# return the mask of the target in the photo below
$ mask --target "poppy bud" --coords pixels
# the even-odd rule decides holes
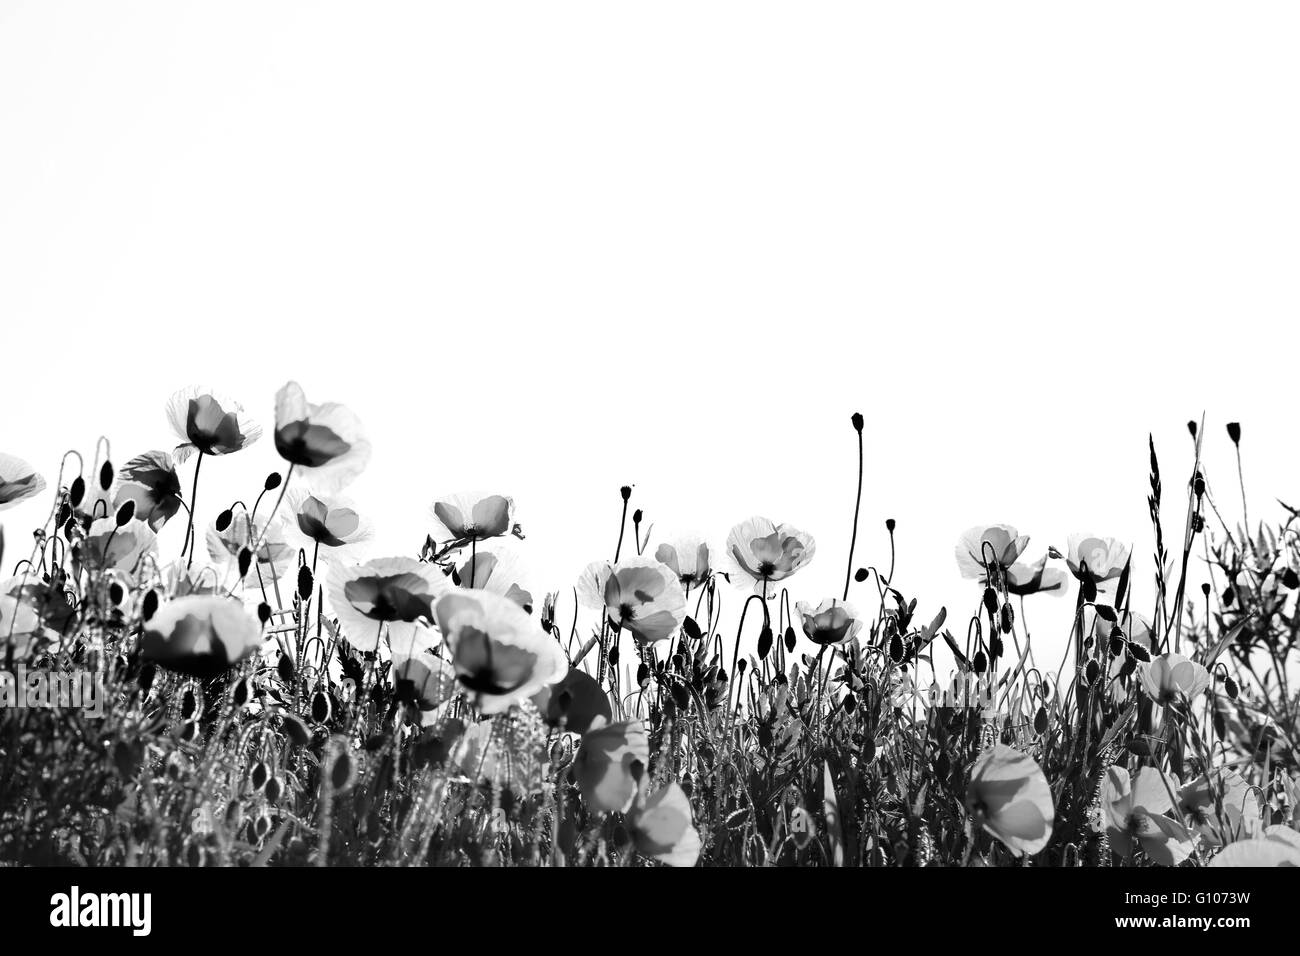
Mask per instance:
[[[252,551],[247,548],[242,548],[238,556],[238,568],[241,579],[248,574],[250,568],[253,556]]]
[[[278,488],[282,482],[282,476],[277,472],[273,472],[266,477],[264,484],[264,489],[269,492]]]
[[[156,590],[150,589],[145,595],[142,604],[142,620],[148,622],[157,611],[159,604],[159,598]]]
[[[1281,578],[1283,585],[1290,589],[1295,589],[1300,587],[1300,578],[1295,569],[1288,567],[1283,573]]]
[[[106,460],[102,465],[100,470],[99,477],[101,489],[106,491],[111,488],[113,482],[114,474],[113,467],[110,461]]]
[[[696,641],[702,639],[702,633],[697,622],[691,616],[686,616],[683,622],[682,628],[685,635],[690,641]]]
[[[859,412],[854,412],[851,417],[851,422],[855,431],[862,433],[864,426],[864,420],[863,415]]]
[[[1202,475],[1198,471],[1193,480],[1193,490],[1196,497],[1199,498],[1203,497],[1206,489],[1205,481]]]
[[[888,532],[892,535],[896,527],[896,523],[894,518],[890,518],[885,521],[886,527]]]
[[[764,625],[760,633],[757,646],[757,652],[760,660],[765,660],[772,647],[774,638],[772,630],[769,626]]]
[[[1239,423],[1235,422],[1231,422],[1227,424],[1227,432],[1231,441],[1236,445],[1239,444],[1241,437],[1241,427]]]
[[[866,568],[859,568],[854,575],[854,579],[857,583],[861,583],[867,580],[869,573]]]
[[[1191,436],[1195,439],[1197,435],[1198,427],[1196,421],[1189,420],[1187,423],[1187,427]]]
[[[643,517],[643,513],[641,509],[636,509],[633,513],[633,518],[634,524],[639,525],[641,522]]]
[[[616,667],[620,657],[618,645],[614,644],[609,648],[608,655],[608,661],[611,666]]]
[[[284,786],[279,777],[272,776],[266,781],[264,794],[268,802],[274,804],[279,800],[283,793]]]
[[[152,687],[156,674],[156,667],[151,663],[146,663],[141,669],[138,678],[138,685],[144,695],[148,695]]]
[[[310,714],[313,721],[317,723],[324,723],[328,721],[331,715],[332,709],[331,703],[328,695],[318,690],[312,696],[310,704]]]
[[[270,778],[270,772],[266,762],[260,761],[251,768],[249,775],[249,782],[254,790],[261,790]]]
[[[311,568],[304,564],[300,567],[298,575],[298,590],[300,598],[305,601],[310,598],[314,588],[314,582]]]
[[[997,614],[998,604],[996,592],[990,587],[985,587],[983,594],[983,604],[991,618]]]
[[[281,715],[282,727],[285,736],[292,745],[299,746],[304,746],[311,742],[311,734],[303,721],[294,714],[285,713]]]
[[[272,611],[268,603],[264,602],[260,602],[258,606],[257,613],[260,622],[263,626],[267,624],[271,617]]]
[[[982,649],[976,652],[972,661],[972,670],[977,674],[981,675],[986,672],[988,664],[986,654]]]
[[[689,710],[691,701],[690,689],[686,685],[678,683],[671,684],[671,691],[673,699],[679,711],[684,712]]]
[[[736,662],[737,674],[742,677],[748,665],[747,659],[741,658]]]
[[[1238,699],[1239,689],[1235,681],[1231,676],[1225,676],[1224,685],[1226,693],[1230,699],[1234,700]]]
[[[1086,681],[1089,686],[1094,685],[1100,676],[1100,668],[1095,660],[1089,660],[1085,668],[1085,677]]]
[[[1004,643],[996,633],[990,636],[989,648],[989,652],[991,659],[996,660],[1000,659],[1003,655],[1004,651]]]
[[[230,525],[233,519],[233,513],[231,509],[226,509],[219,514],[215,523],[216,530],[220,533],[224,532]]]
[[[135,514],[136,504],[134,500],[128,498],[118,510],[116,514],[116,527],[121,528],[131,521]]]
[[[1014,612],[1012,606],[1008,603],[1001,606],[1001,629],[1004,634],[1008,634],[1012,632],[1014,621]]]
[[[282,652],[279,657],[277,664],[277,672],[283,683],[287,685],[292,684],[294,679],[295,667],[293,660],[286,654]]]
[[[178,736],[181,741],[187,743],[196,740],[199,734],[199,726],[197,721],[190,720],[185,722],[181,727]]]
[[[1149,663],[1151,659],[1150,651],[1139,643],[1130,641],[1128,644],[1129,653],[1134,660],[1144,663]]]
[[[1229,606],[1233,604],[1235,600],[1235,590],[1230,586],[1224,589],[1222,598],[1224,606]]]
[[[1111,631],[1109,643],[1109,651],[1112,656],[1118,656],[1123,652],[1125,644],[1125,639],[1123,629],[1115,625]]]
[[[250,700],[254,697],[256,692],[253,678],[249,677],[245,677],[234,684],[231,695],[233,704],[237,708],[241,708],[247,705]]]
[[[110,585],[109,594],[110,601],[114,605],[120,605],[125,595],[124,589],[120,583],[115,581]]]
[[[647,687],[650,681],[650,669],[644,661],[639,664],[637,669],[636,680],[639,687],[643,688]]]
[[[1048,715],[1046,710],[1041,704],[1035,715],[1033,724],[1035,733],[1041,736],[1045,733],[1048,727]]]
[[[86,485],[83,477],[79,476],[72,482],[69,492],[69,500],[74,509],[79,506],[85,495]]]
[[[797,640],[794,628],[787,626],[784,636],[784,641],[787,652],[793,652],[796,645]]]
[[[857,706],[857,701],[855,695],[850,693],[843,699],[843,706],[846,714],[852,714]]]

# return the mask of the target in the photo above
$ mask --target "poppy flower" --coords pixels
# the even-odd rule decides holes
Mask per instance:
[[[0,665],[4,662],[9,648],[13,649],[14,660],[22,660],[25,656],[32,640],[43,631],[40,619],[33,608],[17,597],[8,593],[2,593],[0,597]]]
[[[55,637],[67,633],[77,618],[76,605],[67,588],[67,573],[57,569],[47,581],[45,575],[30,573],[17,574],[0,584],[0,593],[13,598],[37,616],[40,630],[45,630]],[[0,642],[5,637],[6,629],[0,627]]]
[[[1178,700],[1194,698],[1210,686],[1211,676],[1205,667],[1179,654],[1171,652],[1155,658],[1149,663],[1141,665],[1140,678],[1144,689],[1153,700],[1162,705],[1166,705]]]
[[[701,850],[701,840],[693,822],[691,805],[680,785],[674,781],[667,784],[645,798],[637,808],[630,821],[636,847],[639,853],[674,867],[693,867],[697,861]]]
[[[216,675],[254,654],[263,643],[263,635],[257,621],[246,610],[238,599],[216,595],[193,595],[170,600],[162,604],[143,627],[140,648],[143,657],[169,669],[194,676],[205,677]]]
[[[437,654],[442,642],[441,637],[433,628],[420,624],[390,632],[390,644],[392,652],[391,678],[403,699],[417,707],[422,713],[431,715],[436,708],[450,700],[457,692],[457,684],[452,666]]]
[[[579,668],[569,668],[564,677],[556,683],[543,688],[532,697],[532,701],[548,725],[581,734],[599,722],[607,723],[613,719],[609,698],[596,680]]]
[[[1029,538],[1020,534],[1013,526],[1001,524],[987,526],[977,526],[969,529],[961,535],[955,548],[955,555],[962,577],[984,581],[987,576],[986,565],[991,564],[1003,570],[1010,568],[1027,547]]]
[[[371,446],[358,419],[350,409],[338,403],[313,404],[307,401],[304,391],[298,383],[290,381],[277,392],[274,439],[277,453],[291,465],[308,470],[308,481],[312,488],[321,491],[337,491],[352,481],[364,469],[370,458]]]
[[[479,542],[511,533],[514,529],[514,503],[511,498],[500,495],[459,494],[436,500],[430,510],[433,523],[429,536],[442,543],[459,542]]]
[[[118,481],[113,500],[113,513],[128,500],[135,503],[135,516],[148,524],[156,532],[181,509],[182,501],[182,490],[173,457],[165,451],[150,451],[127,462],[118,473]]]
[[[1238,840],[1217,853],[1207,864],[1212,867],[1300,867],[1300,833],[1280,825],[1267,827],[1263,836],[1250,839]]]
[[[685,590],[706,585],[712,572],[709,547],[703,540],[692,537],[685,537],[670,543],[660,544],[655,553],[655,558],[672,570]]]
[[[363,564],[332,569],[329,575],[328,593],[332,610],[337,616],[347,639],[357,650],[374,651],[378,646],[381,632],[387,626],[426,624],[434,621],[434,602],[453,587],[437,566],[408,557],[375,558]],[[404,636],[410,627],[398,627]]]
[[[563,650],[555,639],[513,601],[491,592],[456,589],[439,597],[434,607],[434,617],[445,642],[457,680],[482,714],[500,713],[564,676],[568,666]]]
[[[589,809],[600,812],[627,812],[637,795],[640,779],[649,766],[649,739],[642,721],[627,721],[593,727],[584,734],[573,764],[575,780]]]
[[[644,556],[625,558],[618,563],[596,562],[588,566],[577,583],[578,599],[585,606],[603,611],[611,625],[629,630],[641,644],[647,644],[672,639],[686,616],[685,593],[675,573],[660,561]]]
[[[142,557],[153,548],[156,541],[156,533],[143,521],[134,517],[119,527],[115,517],[104,517],[92,522],[83,541],[83,556],[88,567],[100,571],[114,569],[131,573],[136,569]]]
[[[755,593],[763,594],[769,599],[776,596],[779,582],[784,581],[810,562],[815,553],[815,542],[812,536],[788,525],[775,523],[763,517],[753,517],[734,526],[728,536],[721,566],[733,583],[746,588],[752,587]]]
[[[490,550],[478,550],[469,556],[459,568],[457,574],[462,587],[488,591],[508,598],[528,612],[532,613],[533,595],[521,585],[521,562],[513,551],[501,548]]]
[[[1038,853],[1047,845],[1053,831],[1054,807],[1052,796],[1043,771],[1031,757],[1003,744],[998,744],[982,754],[973,768],[966,798],[966,807],[975,823],[1001,842],[1016,856]]]
[[[1129,560],[1129,547],[1116,539],[1098,537],[1087,534],[1073,534],[1068,537],[1066,559],[1067,565],[1076,578],[1084,580],[1084,568],[1092,582],[1096,584],[1119,577]]]
[[[1166,815],[1174,807],[1170,794],[1177,791],[1177,781],[1152,767],[1141,768],[1131,776],[1122,766],[1112,766],[1108,770],[1102,786],[1101,800],[1105,815],[1104,821],[1112,848],[1123,857],[1131,856],[1136,842],[1153,862],[1163,865],[1176,865],[1186,859],[1193,850],[1193,837],[1182,824]]]
[[[1009,592],[1022,597],[1038,593],[1046,593],[1059,596],[1065,593],[1068,578],[1066,573],[1057,568],[1047,568],[1048,555],[1031,564],[1016,562],[1007,569],[1007,587]]]
[[[174,452],[177,462],[182,463],[195,452],[210,455],[226,455],[242,450],[257,440],[261,434],[261,427],[249,418],[242,405],[225,395],[200,386],[190,386],[173,394],[167,405],[167,415],[174,431],[181,440]]]
[[[831,597],[814,608],[809,602],[796,602],[796,611],[800,617],[805,635],[813,642],[820,645],[836,645],[848,643],[857,637],[863,626],[863,622],[851,604]]]
[[[41,493],[46,486],[45,480],[26,462],[14,456],[0,453],[0,512]]]
[[[285,495],[285,538],[293,548],[301,549],[311,564],[317,556],[328,561],[336,561],[354,558],[360,547],[370,540],[373,534],[371,523],[360,514],[349,499],[299,487],[291,490]]]
[[[1259,835],[1263,831],[1262,810],[1255,792],[1237,772],[1229,769],[1217,769],[1208,774],[1203,774],[1182,787],[1178,792],[1178,805],[1183,816],[1200,835],[1208,846],[1221,846],[1234,841]]]
[[[224,531],[218,531],[215,522],[206,531],[206,545],[212,562],[219,569],[223,579],[233,573],[237,575],[240,554],[258,542],[255,560],[251,562],[242,583],[247,587],[257,589],[281,578],[288,572],[296,559],[297,553],[287,540],[283,518],[277,518],[262,530],[255,526],[245,512],[236,515]]]

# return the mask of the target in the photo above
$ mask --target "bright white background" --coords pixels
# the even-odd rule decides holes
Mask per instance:
[[[622,483],[661,533],[699,530],[720,543],[731,524],[757,511],[812,531],[819,556],[793,583],[797,599],[835,595],[843,580],[855,471],[851,411],[867,415],[868,458],[859,563],[888,561],[883,519],[899,520],[899,586],[929,613],[947,603],[955,629],[979,597],[952,562],[955,535],[976,522],[1017,523],[1036,553],[1078,529],[1134,541],[1138,596],[1150,595],[1145,436],[1153,430],[1165,465],[1170,541],[1179,541],[1190,448],[1184,422],[1207,414],[1209,475],[1227,515],[1240,515],[1224,421],[1241,420],[1253,518],[1277,516],[1275,497],[1300,500],[1294,412],[1300,204],[1300,7],[1290,3],[613,3],[0,2],[0,447],[54,476],[61,451],[110,435],[116,460],[174,443],[162,414],[169,393],[194,381],[224,387],[270,424],[274,389],[295,377],[314,399],[350,403],[370,426],[375,458],[352,492],[379,523],[378,551],[415,553],[432,496],[474,486],[517,498],[536,590],[569,586],[586,561],[612,555]],[[276,461],[271,440],[204,468],[199,513],[208,521],[236,495],[251,495]],[[1063,629],[1071,602],[1039,598],[1028,610],[1040,641]],[[42,519],[49,498],[3,515],[11,543]]]

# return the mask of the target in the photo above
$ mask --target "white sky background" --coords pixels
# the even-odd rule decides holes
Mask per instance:
[[[864,412],[869,449],[857,564],[888,563],[884,518],[898,519],[899,585],[927,619],[943,603],[957,632],[980,595],[956,573],[954,539],[976,522],[1011,522],[1030,535],[1032,556],[1079,530],[1133,540],[1140,607],[1149,607],[1152,541],[1145,505],[1148,430],[1163,455],[1171,548],[1180,542],[1191,447],[1184,422],[1207,413],[1207,473],[1227,516],[1241,515],[1225,421],[1241,420],[1252,519],[1278,516],[1275,497],[1300,500],[1294,413],[1300,205],[1300,8],[1293,4],[793,3],[23,3],[1,0],[0,34],[0,449],[32,461],[53,482],[61,452],[111,436],[115,461],[174,444],[162,411],[171,391],[198,381],[232,392],[269,427],[275,389],[295,377],[313,399],[346,402],[367,422],[376,452],[351,492],[380,528],[375,553],[416,553],[433,495],[474,487],[517,499],[535,591],[570,586],[588,560],[613,556],[622,483],[661,536],[696,530],[720,545],[732,523],[758,512],[813,532],[819,554],[791,583],[796,600],[838,595],[844,575],[857,461],[849,414]],[[206,521],[278,466],[269,434],[249,450],[204,467],[198,510]],[[1059,652],[1073,601],[1037,597],[1027,607],[1036,644]],[[11,562],[50,504],[47,497],[3,514]],[[163,548],[177,549],[183,527],[170,527]]]

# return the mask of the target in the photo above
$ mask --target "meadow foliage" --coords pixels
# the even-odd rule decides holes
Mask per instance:
[[[1189,425],[1194,466],[1186,478],[1184,527],[1163,527],[1164,478],[1152,443],[1148,491],[1156,572],[1153,604],[1135,608],[1130,544],[1086,533],[1038,550],[1012,525],[976,526],[957,537],[955,560],[981,610],[965,622],[919,602],[890,560],[880,567],[856,565],[857,507],[849,555],[819,554],[813,534],[758,516],[694,537],[656,539],[625,487],[610,498],[619,544],[574,580],[534,594],[519,573],[520,527],[508,489],[440,496],[429,505],[418,555],[370,556],[373,527],[345,491],[371,457],[364,426],[343,404],[315,404],[291,381],[275,396],[272,441],[283,466],[242,502],[201,502],[202,474],[259,440],[263,429],[238,401],[205,386],[181,390],[166,405],[176,444],[114,463],[103,440],[91,459],[70,451],[50,484],[24,460],[0,454],[0,508],[48,495],[48,518],[30,539],[12,527],[0,532],[0,643],[5,673],[90,673],[103,689],[102,715],[77,706],[31,706],[10,675],[0,701],[0,862],[73,865],[1166,866],[1300,865],[1300,723],[1297,511],[1278,524],[1227,526],[1200,471],[1204,427]],[[1073,621],[1060,664],[1037,658],[1023,621],[1027,601],[1073,600]],[[842,594],[799,594],[799,571],[813,561],[845,562]],[[186,527],[180,553],[161,554],[159,532],[171,521]],[[860,500],[863,418],[854,415]]]

